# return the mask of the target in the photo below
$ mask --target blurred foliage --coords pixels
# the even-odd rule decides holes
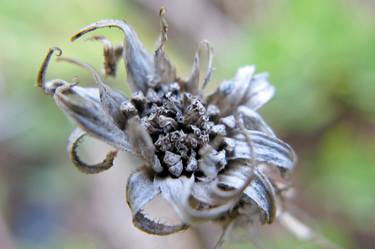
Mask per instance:
[[[375,61],[375,26],[373,14],[363,6],[359,7],[357,1],[342,1],[338,0],[328,1],[321,0],[313,1],[305,1],[291,0],[289,1],[275,1],[267,14],[257,23],[249,23],[244,25],[244,39],[231,40],[226,54],[221,62],[220,69],[225,68],[224,73],[234,72],[236,68],[247,63],[253,63],[257,65],[258,70],[270,72],[272,82],[276,85],[278,90],[275,100],[265,107],[268,116],[278,128],[289,132],[308,132],[320,128],[333,120],[342,112],[340,104],[344,103],[358,112],[365,118],[375,120],[375,106],[372,101],[375,93],[374,75]]]
[[[286,0],[269,2],[256,19],[243,17],[239,37],[224,37],[227,49],[216,49],[216,63],[215,81],[232,77],[237,68],[246,64],[256,64],[259,71],[270,71],[270,78],[277,88],[276,98],[262,110],[269,123],[296,148],[300,158],[296,176],[297,202],[312,214],[319,230],[333,240],[351,248],[370,248],[375,242],[375,217],[373,213],[375,206],[375,106],[373,102],[375,95],[375,9],[363,1],[320,0],[312,1]],[[66,138],[72,128],[62,113],[58,111],[51,99],[42,96],[41,91],[35,87],[35,77],[44,55],[48,48],[55,45],[62,47],[65,55],[81,58],[99,68],[102,62],[102,52],[99,44],[80,41],[73,45],[68,42],[69,36],[85,24],[104,18],[118,18],[125,19],[134,26],[147,47],[152,48],[157,32],[157,25],[145,16],[150,14],[132,1],[69,0],[61,1],[33,0],[21,3],[16,1],[2,0],[0,4],[0,46],[2,50],[0,60],[0,75],[7,84],[1,101],[7,100],[19,115],[8,119],[6,123],[11,129],[12,123],[20,122],[28,128],[12,139],[0,140],[0,166],[4,173],[0,178],[0,203],[19,248],[105,248],[87,235],[75,235],[59,231],[60,223],[68,216],[59,207],[79,199],[79,191],[85,183],[82,177],[73,170],[67,170],[65,166],[69,164],[65,151]],[[53,63],[48,74],[69,80],[78,75],[82,84],[91,84],[88,74],[74,67]],[[271,248],[302,248],[302,243],[276,236],[273,242],[265,243]],[[192,59],[192,55],[183,54],[184,49],[172,50],[172,57],[183,69]],[[100,32],[119,42],[123,41],[120,32]],[[233,243],[225,247],[234,249],[249,248],[249,243],[241,244]],[[118,80],[109,80],[113,84],[124,89],[120,84],[125,78],[122,70]],[[370,242],[363,242],[357,238],[363,234],[370,237]],[[303,248],[317,248],[304,244]],[[2,124],[2,134],[7,132]],[[69,185],[64,182],[69,177]]]

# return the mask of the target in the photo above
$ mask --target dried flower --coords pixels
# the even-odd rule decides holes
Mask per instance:
[[[38,75],[38,84],[47,95],[52,95],[57,105],[78,127],[69,138],[68,151],[75,166],[84,173],[98,173],[112,166],[117,150],[109,152],[101,163],[90,165],[82,161],[77,154],[77,148],[82,137],[87,135],[95,137],[113,146],[117,149],[132,153],[142,158],[145,162],[144,166],[140,167],[129,177],[127,187],[127,202],[132,211],[134,225],[146,232],[159,235],[165,235],[180,231],[197,222],[218,221],[226,228],[235,223],[242,222],[251,222],[272,223],[275,219],[282,188],[288,183],[284,174],[293,169],[296,159],[295,155],[291,147],[277,138],[272,130],[256,111],[274,95],[274,87],[267,81],[267,74],[255,74],[255,66],[247,66],[240,68],[234,78],[221,83],[215,92],[204,97],[203,90],[209,81],[213,71],[212,62],[212,49],[208,42],[201,42],[195,57],[191,75],[186,81],[177,77],[175,67],[171,64],[164,51],[168,28],[162,8],[161,13],[161,33],[159,43],[153,57],[146,51],[133,30],[126,22],[118,20],[104,20],[96,22],[85,27],[72,37],[73,41],[94,30],[105,27],[115,27],[120,29],[126,36],[123,46],[114,47],[110,41],[103,37],[96,36],[91,39],[102,42],[104,49],[104,75],[115,76],[117,62],[122,58],[125,62],[128,80],[133,94],[129,97],[105,84],[97,71],[89,65],[76,60],[61,57],[57,60],[76,64],[90,71],[96,83],[96,88],[86,88],[58,79],[46,81],[45,76],[47,67],[53,52],[63,53],[57,48],[50,49]],[[182,221],[179,225],[162,224],[144,215],[143,207],[160,193],[174,207]],[[200,52],[203,48],[207,50],[209,66],[204,78],[200,81]]]

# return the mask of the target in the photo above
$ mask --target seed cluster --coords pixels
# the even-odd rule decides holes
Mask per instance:
[[[211,107],[209,113],[199,96],[180,91],[180,87],[178,83],[172,83],[168,84],[160,84],[147,90],[146,96],[140,91],[133,94],[130,102],[123,105],[121,109],[128,117],[137,114],[140,116],[141,123],[150,135],[154,143],[158,162],[155,163],[161,165],[160,171],[168,170],[172,175],[177,177],[184,173],[188,173],[195,172],[198,168],[198,152],[200,148],[209,142],[210,136],[210,132],[214,124],[212,120],[218,113]]]

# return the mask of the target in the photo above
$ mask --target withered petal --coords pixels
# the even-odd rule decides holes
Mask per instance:
[[[113,166],[113,162],[117,154],[117,150],[110,151],[102,162],[95,164],[88,164],[80,159],[77,150],[81,140],[88,134],[77,127],[71,134],[68,140],[67,150],[71,160],[78,170],[84,173],[89,174],[94,174],[99,173],[108,169],[112,167]]]
[[[248,187],[243,191],[246,196],[256,203],[256,204],[263,213],[264,215],[264,221],[268,223],[272,223],[274,221],[276,212],[275,195],[273,188],[271,184],[265,175],[261,171],[254,169],[254,179],[250,183]],[[238,164],[235,166],[233,165],[230,169],[219,175],[219,184],[224,187],[238,189],[242,187],[247,178],[247,172],[246,166]]]
[[[203,44],[206,46],[208,62],[206,74],[202,84],[202,89],[203,91],[211,79],[213,73],[215,69],[213,66],[213,48],[208,41],[204,41],[200,43],[203,45]]]
[[[111,41],[105,37],[103,36],[92,36],[87,40],[98,41],[103,44],[104,64],[104,75],[107,76],[116,76],[117,66],[119,60],[123,54],[123,48],[122,46],[118,46],[114,47]]]
[[[123,114],[120,109],[121,104],[128,99],[119,91],[113,89],[109,86],[105,84],[99,74],[92,66],[88,64],[75,59],[70,58],[60,57],[57,61],[63,61],[71,63],[79,66],[89,71],[92,75],[98,87],[100,95],[101,105],[103,109],[114,121],[122,130],[125,126],[127,121],[125,116]]]
[[[168,235],[185,230],[189,228],[189,225],[183,223],[176,225],[169,225],[160,223],[155,221],[155,220],[147,218],[143,212],[139,211],[134,215],[133,219],[133,223],[136,227],[145,232],[150,234],[159,235]]]
[[[128,82],[132,90],[135,91],[141,90],[145,95],[149,86],[150,77],[152,77],[154,69],[154,64],[151,56],[145,49],[134,30],[125,21],[112,19],[104,19],[88,25],[82,29],[76,34],[72,36],[71,40],[74,41],[82,36],[87,33],[100,28],[109,27],[116,27],[123,31],[126,37],[124,42],[125,52],[125,58],[126,68],[128,76]]]
[[[205,77],[203,81],[201,89],[203,90],[206,86],[209,81],[210,81],[212,74],[214,70],[213,65],[213,51],[212,47],[208,41],[202,41],[199,45],[199,46],[195,54],[194,61],[191,74],[186,82],[184,87],[186,91],[196,95],[197,94],[199,93],[200,81],[199,83],[200,73],[200,51],[201,51],[203,47],[205,47],[207,51],[208,61],[207,69]]]
[[[145,160],[152,166],[155,162],[154,156],[155,154],[155,148],[154,144],[150,135],[147,131],[142,125],[140,121],[138,116],[136,116],[129,119],[126,129],[130,141],[135,151]]]
[[[255,75],[254,76],[250,83],[250,88],[244,100],[244,105],[254,110],[257,110],[270,100],[274,95],[275,93],[275,88],[268,81],[268,73],[263,73]]]
[[[239,200],[243,192],[249,185],[253,181],[254,177],[254,172],[255,166],[249,164],[245,162],[232,161],[228,163],[227,168],[228,169],[223,171],[225,172],[232,169],[232,174],[242,178],[243,178],[242,185],[235,189],[223,189],[218,181],[218,178],[220,175],[214,179],[210,179],[210,177],[200,178],[201,181],[194,184],[192,192],[193,197],[203,203],[206,203],[210,205],[216,205],[224,203],[235,199]],[[240,168],[236,166],[238,164],[247,166]],[[236,171],[233,170],[236,169]]]
[[[224,150],[220,151],[221,152],[217,151],[211,146],[206,145],[206,146],[199,151],[201,158],[198,163],[199,169],[208,177],[212,179],[216,177],[219,171],[220,171],[225,167],[227,163],[226,158],[226,154]]]
[[[232,199],[221,205],[217,206],[209,207],[202,209],[198,207],[193,207],[189,200],[192,196],[192,191],[194,183],[194,177],[187,178],[186,176],[181,176],[178,178],[173,178],[169,177],[161,179],[159,178],[155,178],[155,182],[160,188],[162,196],[172,205],[177,213],[183,221],[189,224],[204,222],[217,219],[223,216],[229,212],[236,204],[238,200],[234,200]]]
[[[292,170],[295,164],[296,160],[296,154],[290,146],[284,142],[274,137],[271,137],[264,133],[257,131],[250,130],[246,130],[251,139],[254,151],[255,156],[255,160],[259,163],[263,163],[275,166],[279,168],[282,173]],[[242,159],[249,160],[253,159],[251,151],[243,135],[239,134],[232,138],[224,138],[224,143],[231,147],[227,149],[232,151],[228,153],[227,159],[231,160],[235,160]]]
[[[36,79],[37,85],[38,87],[42,88],[45,94],[49,95],[53,95],[55,91],[58,87],[69,85],[72,84],[64,80],[60,79],[58,79],[46,80],[46,77],[48,66],[50,62],[51,58],[54,53],[57,53],[57,57],[62,55],[62,50],[57,47],[53,47],[48,50],[47,54],[44,59],[37,75],[37,81]]]
[[[250,130],[254,130],[262,132],[272,137],[276,137],[272,129],[271,128],[257,112],[250,108],[246,106],[239,106],[237,110],[243,122],[244,128]]]
[[[221,111],[221,116],[225,116],[230,114],[240,105],[244,105],[254,110],[256,110],[271,99],[274,94],[274,88],[267,80],[267,74],[262,74],[254,75],[255,70],[255,66],[245,66],[238,70],[234,79],[225,81],[218,87],[216,91],[208,96],[207,99],[208,104],[212,104],[219,107]]]
[[[127,202],[133,214],[134,215],[142,209],[149,202],[157,196],[160,192],[158,186],[154,185],[153,178],[153,173],[148,166],[144,165],[132,173],[127,180],[126,193]]]
[[[145,216],[142,210],[145,205],[157,196],[160,192],[159,186],[155,185],[153,181],[153,173],[148,167],[144,166],[135,171],[129,176],[127,186],[126,188],[127,202],[132,212],[133,216],[133,222],[135,226],[144,231],[151,234],[160,235],[166,235],[174,233],[188,228],[188,225],[184,224],[174,225],[168,225],[160,223],[156,221]]]
[[[104,111],[100,105],[99,100],[95,100],[92,95],[92,91],[86,91],[88,90],[79,86],[68,86],[70,85],[57,88],[53,97],[58,107],[83,130],[95,137],[100,139],[109,144],[119,149],[130,152],[133,152],[132,146],[130,145],[129,140],[126,134],[116,126],[109,116]]]
[[[155,67],[154,74],[151,84],[162,83],[170,83],[175,82],[177,77],[176,74],[176,70],[174,66],[173,66],[165,53],[164,48],[167,38],[168,25],[165,18],[165,10],[163,7],[160,11],[160,18],[161,32],[159,40],[159,44],[154,56],[154,63]]]

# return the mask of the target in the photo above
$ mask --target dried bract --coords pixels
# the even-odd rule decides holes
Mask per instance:
[[[45,80],[48,64],[54,52],[63,53],[57,48],[51,48],[41,67],[38,78],[38,85],[47,95],[51,95],[60,109],[78,126],[69,139],[68,151],[75,166],[84,173],[97,173],[110,168],[118,150],[126,151],[135,154],[144,160],[144,165],[133,172],[127,181],[127,202],[132,211],[134,225],[146,232],[159,235],[169,234],[185,229],[192,224],[209,221],[217,221],[226,228],[234,224],[259,222],[272,224],[279,209],[279,201],[282,194],[281,190],[287,181],[284,176],[294,168],[296,157],[291,147],[279,139],[257,112],[274,94],[274,87],[267,81],[267,74],[255,74],[255,66],[247,66],[240,68],[233,79],[225,81],[211,94],[204,98],[203,89],[209,81],[213,72],[212,61],[212,47],[206,42],[201,43],[195,56],[192,72],[186,81],[177,77],[176,70],[165,53],[164,48],[167,38],[167,24],[162,9],[161,14],[161,33],[158,46],[153,55],[147,52],[134,31],[126,22],[119,20],[101,20],[85,27],[72,37],[72,42],[98,28],[113,27],[120,29],[126,35],[123,46],[113,46],[111,42],[104,37],[94,36],[91,40],[100,41],[104,47],[104,75],[114,77],[118,60],[125,60],[128,82],[132,91],[131,95],[127,96],[105,84],[100,74],[91,66],[76,60],[61,57],[57,60],[75,64],[90,71],[96,83],[96,88],[86,88],[60,79]],[[81,160],[76,151],[82,136],[93,136],[115,147],[117,151],[111,151],[101,163],[90,165]],[[164,197],[175,209],[181,220],[181,224],[173,225],[159,223],[143,213],[144,206],[158,195]],[[200,74],[200,56],[203,49],[207,49],[208,64],[206,75],[201,79]]]

